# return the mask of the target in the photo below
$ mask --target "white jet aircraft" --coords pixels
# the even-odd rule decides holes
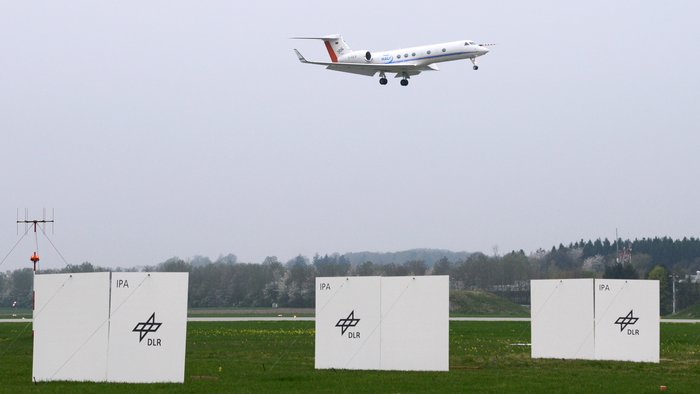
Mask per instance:
[[[490,51],[485,47],[494,44],[477,44],[472,41],[466,40],[378,52],[371,52],[367,50],[360,50],[352,51],[339,34],[320,37],[293,37],[293,39],[317,39],[323,41],[332,62],[307,61],[297,49],[294,50],[301,63],[324,65],[327,69],[369,76],[379,73],[381,85],[386,85],[388,81],[386,77],[386,73],[395,73],[395,78],[402,78],[401,85],[407,87],[409,78],[419,74],[424,71],[439,71],[434,63],[466,59],[470,60],[473,64],[473,69],[478,71],[477,57],[482,56]]]

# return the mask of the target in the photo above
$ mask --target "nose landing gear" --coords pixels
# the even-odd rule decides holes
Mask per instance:
[[[475,70],[475,71],[479,69],[479,67],[477,63],[476,58],[470,58],[470,59],[473,64],[473,70]]]

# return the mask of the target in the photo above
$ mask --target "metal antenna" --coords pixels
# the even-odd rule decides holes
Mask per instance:
[[[53,227],[54,219],[48,220],[45,217],[45,207],[43,210],[43,219],[39,220],[38,219],[28,220],[28,210],[29,209],[25,208],[25,220],[17,220],[17,224],[21,223],[25,223],[25,234],[29,228],[28,226],[32,225],[36,238],[37,228],[38,224],[44,233],[46,223],[51,223]],[[39,258],[38,251],[35,251],[30,259],[33,263],[34,267],[34,271],[36,274],[37,265]],[[38,243],[37,246],[38,249]]]
[[[45,208],[44,210],[44,214],[43,219],[40,220],[36,219],[29,220],[28,217],[28,211],[25,211],[25,219],[23,220],[17,220],[17,223],[24,223],[26,229],[27,227],[26,226],[33,225],[34,228],[34,232],[37,232],[37,225],[42,225],[43,227],[47,223],[54,223],[54,219],[47,220],[45,217]],[[40,228],[45,229],[45,227]]]

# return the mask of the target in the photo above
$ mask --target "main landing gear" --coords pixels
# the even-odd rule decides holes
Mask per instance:
[[[401,86],[407,86],[409,83],[409,76],[405,73],[401,73],[402,78],[400,82]],[[381,72],[379,81],[380,85],[387,85],[388,81],[388,80],[384,72]]]
[[[409,83],[408,77],[409,79],[409,77],[405,72],[401,74],[403,78],[400,82],[401,86],[407,86]]]

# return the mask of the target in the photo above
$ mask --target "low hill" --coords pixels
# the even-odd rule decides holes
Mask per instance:
[[[361,264],[367,261],[380,265],[394,263],[399,265],[409,261],[423,260],[429,268],[436,262],[443,258],[447,258],[451,262],[463,261],[472,254],[468,252],[454,252],[449,250],[439,249],[411,249],[409,250],[394,252],[368,252],[370,251],[345,253],[343,256],[353,265]]]
[[[460,315],[469,316],[500,316],[529,317],[530,313],[528,308],[514,303],[504,298],[488,292],[477,290],[452,290],[450,293],[450,314],[458,316]]]

